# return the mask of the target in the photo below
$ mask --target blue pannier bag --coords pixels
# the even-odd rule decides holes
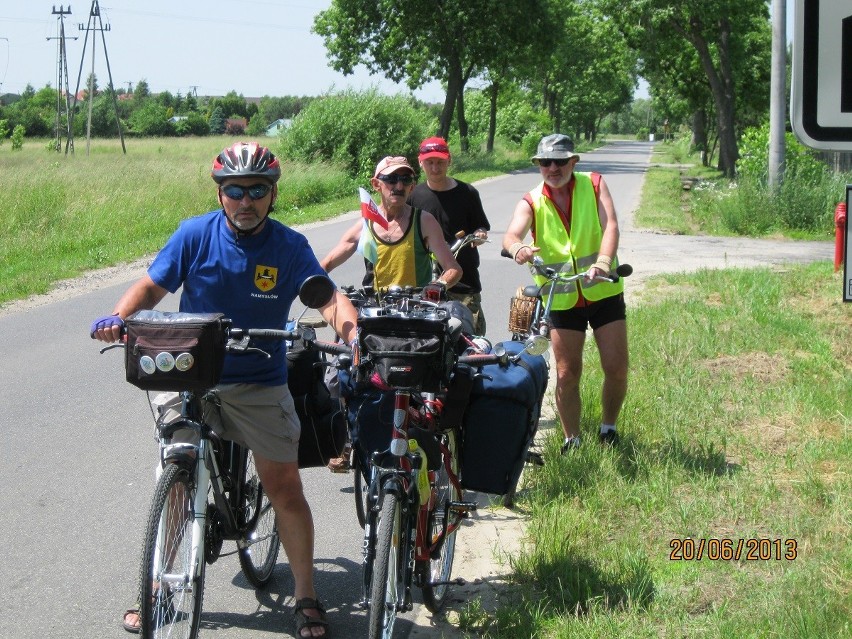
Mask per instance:
[[[521,473],[529,447],[537,430],[544,395],[548,381],[548,363],[543,356],[524,353],[518,361],[505,367],[496,364],[483,366],[481,376],[476,376],[462,424],[461,484],[465,489],[499,495],[504,495],[514,490]],[[523,350],[523,343],[508,340],[500,344],[512,355]]]

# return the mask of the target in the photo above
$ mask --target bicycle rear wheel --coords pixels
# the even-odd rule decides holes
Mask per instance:
[[[275,513],[270,501],[263,489],[255,467],[252,451],[248,450],[242,487],[245,512],[241,514],[241,522],[250,522],[256,518],[255,524],[240,540],[239,559],[242,570],[247,580],[257,588],[262,588],[270,581],[276,564],[280,546]]]
[[[140,603],[141,633],[143,639],[177,638],[194,639],[198,633],[202,603],[205,573],[203,538],[194,566],[192,560],[193,499],[195,491],[189,471],[177,464],[167,464],[157,483],[146,527],[141,574],[141,599]]]
[[[391,639],[398,610],[399,596],[404,586],[400,583],[403,567],[403,539],[401,506],[397,495],[388,491],[384,496],[381,510],[378,514],[379,519],[377,532],[375,553],[370,591],[368,639]]]
[[[436,474],[436,502],[434,510],[430,514],[430,530],[432,543],[444,536],[439,548],[435,551],[429,561],[417,561],[417,569],[425,606],[430,612],[437,613],[444,604],[449,591],[449,585],[454,557],[455,543],[455,531],[445,536],[445,526],[453,524],[459,519],[459,515],[450,509],[450,502],[458,502],[462,500],[461,491],[454,486],[443,462]],[[455,430],[450,430],[443,434],[444,442],[450,452],[449,463],[454,475],[458,476],[457,434]]]

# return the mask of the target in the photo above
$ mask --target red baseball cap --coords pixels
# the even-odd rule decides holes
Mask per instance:
[[[446,140],[440,137],[428,137],[420,144],[418,160],[421,161],[430,158],[450,159],[450,151]]]

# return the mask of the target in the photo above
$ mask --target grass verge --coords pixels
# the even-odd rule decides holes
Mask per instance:
[[[611,450],[590,443],[567,457],[559,457],[556,431],[546,442],[547,464],[526,474],[529,490],[522,506],[530,515],[526,548],[511,561],[516,585],[500,613],[488,616],[474,601],[463,616],[463,630],[487,637],[598,637],[793,638],[848,637],[852,631],[852,452],[852,322],[838,292],[840,284],[829,263],[779,270],[728,270],[659,277],[647,284],[646,302],[630,309],[631,385],[621,418],[622,444]],[[594,443],[599,417],[600,373],[594,346],[589,344],[583,392],[585,441]]]

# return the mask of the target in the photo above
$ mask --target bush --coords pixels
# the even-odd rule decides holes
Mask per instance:
[[[25,134],[25,129],[23,125],[18,124],[15,127],[11,136],[12,150],[21,150],[23,146],[23,142]]]
[[[417,152],[420,141],[435,131],[438,125],[429,114],[416,108],[409,99],[402,96],[384,97],[375,90],[360,92],[350,90],[316,99],[295,117],[291,126],[281,134],[278,152],[282,157],[308,164],[319,160],[340,166],[352,177],[362,179],[372,176],[376,164],[382,157],[390,155],[404,155],[416,166]]]

